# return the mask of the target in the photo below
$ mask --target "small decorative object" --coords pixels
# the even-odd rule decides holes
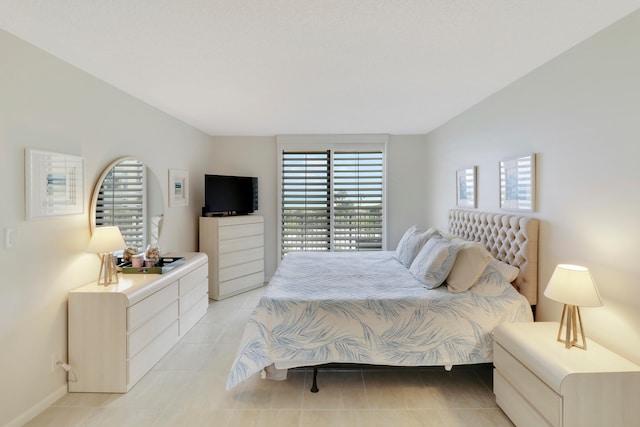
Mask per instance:
[[[143,254],[137,254],[131,257],[131,267],[137,268],[142,267],[143,263]]]
[[[581,306],[593,307],[603,305],[593,279],[588,268],[580,266],[565,264],[558,264],[543,294],[551,299],[564,304],[557,340],[564,343],[568,350],[573,346],[586,350],[587,346],[579,308]],[[582,344],[578,344],[578,336],[581,336]],[[562,339],[563,327],[565,331],[565,338]]]
[[[116,269],[115,260],[112,253],[117,250],[121,250],[125,247],[125,243],[121,233],[117,226],[108,226],[104,227],[99,227],[95,229],[91,238],[87,251],[100,254],[101,258],[101,266],[98,278],[97,285],[108,285],[114,283],[119,283]]]
[[[476,185],[476,166],[466,168],[456,171],[456,186],[457,206],[465,208],[477,208]]]
[[[132,261],[132,257],[138,253],[137,249],[130,247],[128,247],[124,250],[122,260],[125,264],[130,264]]]
[[[83,197],[84,192],[83,185],[83,158],[69,155],[30,149],[26,149],[25,154],[26,214],[27,219],[32,219],[53,216],[76,214],[83,213],[84,202]]]
[[[535,153],[506,159],[500,162],[500,209],[527,211],[533,212],[535,208]]]
[[[188,184],[188,171],[171,169],[169,171],[169,207],[186,206],[190,205],[188,195],[189,191]]]
[[[158,246],[154,245],[149,245],[146,250],[145,257],[145,266],[149,267],[155,265],[158,261],[160,258],[160,251]],[[151,262],[150,266],[148,263]]]

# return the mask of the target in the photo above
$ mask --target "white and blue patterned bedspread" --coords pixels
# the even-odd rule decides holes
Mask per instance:
[[[462,293],[450,293],[445,285],[433,290],[426,289],[404,266],[393,257],[394,252],[386,252],[290,253],[284,258],[249,320],[228,379],[227,390],[268,366],[280,362],[295,366],[334,362],[402,366],[440,366],[492,362],[492,329],[502,322],[533,321],[528,301],[495,271],[487,270],[481,279],[482,284]]]

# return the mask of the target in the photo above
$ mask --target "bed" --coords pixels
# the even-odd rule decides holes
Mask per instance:
[[[249,319],[227,382],[227,389],[231,389],[258,372],[271,379],[285,379],[289,368],[324,365],[329,363],[401,366],[443,366],[448,369],[456,365],[487,363],[492,361],[492,331],[499,323],[532,321],[537,295],[537,258],[538,220],[527,217],[462,210],[450,210],[447,234],[436,230],[407,230],[396,251],[368,252],[297,252],[285,256]],[[461,276],[473,281],[466,289],[455,288]],[[440,249],[435,258],[433,246]],[[413,249],[407,257],[406,248]]]

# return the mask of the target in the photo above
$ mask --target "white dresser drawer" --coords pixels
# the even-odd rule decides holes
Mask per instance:
[[[264,231],[264,227],[263,223],[246,223],[248,224],[243,224],[227,226],[221,226],[219,229],[219,239],[220,241],[240,238],[243,237],[259,235],[263,235]]]
[[[207,294],[203,294],[195,303],[192,307],[180,316],[179,332],[181,337],[185,335],[206,313],[208,307],[209,299]]]
[[[128,388],[137,383],[179,340],[178,319],[173,323],[137,354],[133,358],[129,359],[128,366]]]
[[[256,288],[262,286],[264,283],[264,273],[262,271],[256,273],[219,283],[219,296],[224,297],[234,295],[243,291]]]
[[[260,272],[264,275],[263,271],[264,269],[264,260],[258,260],[256,261],[248,262],[244,264],[219,269],[219,279],[220,283],[244,276],[250,275],[254,273]]]
[[[551,424],[534,408],[530,404],[519,392],[515,390],[509,382],[495,369],[494,376],[493,385],[497,403],[513,422],[519,427],[553,427],[561,425],[559,424]]]
[[[264,256],[264,247],[256,248],[220,255],[219,262],[219,268],[223,269],[236,265],[245,264],[248,262],[259,260],[262,260]]]
[[[173,301],[178,299],[178,282],[175,282],[170,285],[158,291],[141,301],[128,308],[127,324],[127,328],[129,332],[134,330],[142,324],[157,314],[173,302]]]
[[[208,283],[206,280],[202,280],[199,284],[186,295],[182,295],[180,299],[179,310],[181,316],[188,311],[199,301],[204,297],[207,297],[208,287]]]
[[[262,248],[264,245],[264,235],[258,235],[245,237],[229,240],[219,241],[219,254],[223,254],[228,253],[235,252],[248,249],[257,248]]]
[[[500,345],[496,344],[494,347],[494,365],[499,373],[508,379],[509,383],[546,418],[551,425],[560,425],[562,417],[562,397],[556,393],[526,367],[517,360]]]
[[[203,282],[207,283],[208,269],[207,265],[203,265],[179,279],[179,294],[181,297],[189,293]]]
[[[164,331],[165,331],[171,323],[175,322],[179,315],[178,306],[178,301],[176,300],[163,310],[141,326],[128,334],[127,353],[127,358],[130,358],[134,356],[144,347]]]

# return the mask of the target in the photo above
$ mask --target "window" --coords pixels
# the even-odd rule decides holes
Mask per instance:
[[[387,136],[350,136],[278,137],[279,160],[281,181],[279,191],[281,207],[280,212],[280,251],[282,256],[291,251],[351,251],[382,250],[384,246],[385,215],[384,194],[385,183],[384,174],[385,165],[384,156]]]
[[[118,225],[127,247],[143,249],[146,241],[144,222],[146,208],[145,191],[145,165],[136,160],[124,160],[113,167],[104,180],[99,193],[96,208],[96,226]]]

